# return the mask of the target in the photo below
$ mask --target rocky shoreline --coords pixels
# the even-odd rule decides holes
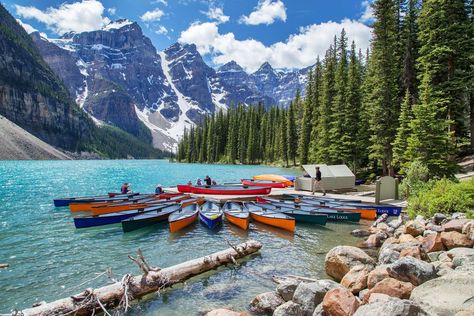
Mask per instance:
[[[419,215],[413,220],[409,220],[403,215],[397,218],[381,217],[367,230],[358,229],[351,232],[354,236],[366,238],[360,248],[349,246],[338,246],[332,249],[325,255],[325,273],[332,279],[311,279],[294,276],[276,279],[278,285],[275,290],[257,295],[250,303],[251,313],[279,316],[363,316],[382,315],[386,316],[445,315],[466,316],[474,314],[474,220],[466,219],[464,214],[458,213],[448,217],[442,214],[436,214],[431,218],[426,219]],[[208,316],[235,316],[248,314],[222,309],[209,312]]]

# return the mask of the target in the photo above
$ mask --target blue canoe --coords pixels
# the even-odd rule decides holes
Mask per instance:
[[[130,193],[128,194],[122,194],[111,197],[107,195],[99,196],[74,197],[64,198],[58,198],[53,200],[55,207],[63,207],[68,206],[72,203],[82,203],[105,202],[112,202],[117,201],[126,200],[134,196],[140,195],[137,193]]]
[[[216,204],[208,201],[202,205],[201,206],[199,212],[199,217],[200,221],[210,229],[213,229],[217,227],[222,224],[223,214],[223,212],[220,207]]]
[[[111,213],[102,215],[88,216],[80,216],[74,217],[74,223],[76,228],[85,228],[105,225],[119,223],[124,220],[141,214],[155,212],[160,212],[166,207],[176,203],[162,203],[162,204],[137,210],[133,210],[116,213]]]

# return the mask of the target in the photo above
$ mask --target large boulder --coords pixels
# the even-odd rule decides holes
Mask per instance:
[[[400,253],[400,257],[403,257],[410,256],[421,260],[422,258],[422,254],[420,250],[420,247],[416,246],[412,246],[410,247],[409,247],[402,249]]]
[[[343,278],[341,281],[341,284],[355,294],[359,293],[360,291],[367,287],[367,279],[368,275],[371,270],[364,265],[359,265],[353,267]]]
[[[372,294],[377,293],[385,294],[391,297],[395,297],[403,299],[408,299],[414,287],[410,282],[405,282],[401,281],[391,278],[386,278],[381,281],[371,288],[364,298],[364,302],[367,303]]]
[[[469,239],[466,235],[463,234],[456,231],[451,231],[449,232],[442,232],[441,234],[441,238],[442,242],[447,249],[452,249],[458,247],[471,247],[474,245],[474,241]]]
[[[416,237],[423,234],[425,227],[424,223],[418,220],[410,220],[412,221],[408,221],[405,225],[405,234],[408,234],[414,237]]]
[[[382,247],[379,253],[378,260],[379,265],[380,264],[389,264],[394,262],[400,258],[400,252],[396,250],[392,247]]]
[[[372,288],[378,283],[384,279],[389,278],[388,270],[387,269],[388,265],[379,265],[373,270],[368,274],[367,281],[367,285],[368,289]]]
[[[293,279],[289,279],[279,284],[276,289],[278,294],[286,301],[289,301],[293,299],[293,296],[296,289],[299,283],[298,281]]]
[[[431,315],[454,315],[458,312],[468,309],[474,302],[474,274],[471,272],[456,271],[456,270],[443,276],[426,282],[414,289],[411,294],[411,300],[417,303],[427,312]]]
[[[378,232],[380,233],[371,234],[368,238],[363,244],[363,246],[369,248],[380,247],[385,239],[387,238],[387,235],[383,232]]]
[[[414,285],[417,286],[427,281],[437,277],[435,267],[429,263],[422,261],[412,257],[403,257],[398,260],[389,266],[387,269],[390,277],[394,278],[401,281],[410,282]]]
[[[362,250],[358,248],[350,246],[339,246],[330,250],[327,254],[325,260],[325,269],[327,274],[339,282],[349,270],[353,267],[359,265],[365,265],[371,268],[375,265],[375,261],[368,255]]]
[[[281,305],[274,311],[273,316],[302,316],[301,308],[300,305],[290,301],[287,302]]]
[[[387,316],[417,316],[422,315],[422,311],[418,305],[408,300],[391,297],[388,297],[383,299],[379,299],[369,302],[369,304],[363,305],[359,307],[354,316],[374,316],[378,315]]]
[[[331,316],[350,316],[354,314],[358,308],[360,304],[356,297],[348,289],[342,288],[337,288],[329,291],[325,296],[323,302],[323,308],[326,313]]]
[[[430,234],[424,237],[421,243],[422,248],[425,252],[429,253],[432,252],[436,252],[445,250],[445,247],[441,239],[441,234],[435,233],[434,234]]]
[[[331,280],[320,280],[316,282],[307,283],[303,282],[298,285],[293,296],[293,302],[299,304],[301,307],[302,315],[307,316],[312,315],[314,311],[316,306],[322,303],[324,297],[329,290],[336,288],[342,287],[341,285]]]
[[[454,231],[461,233],[462,233],[463,226],[468,222],[471,220],[465,219],[453,219],[442,225],[443,228],[445,232],[449,232]]]
[[[279,306],[286,302],[275,292],[266,292],[256,296],[250,303],[250,309],[257,313],[273,313],[278,306]]]

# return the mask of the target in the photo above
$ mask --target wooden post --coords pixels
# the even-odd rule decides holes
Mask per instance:
[[[53,315],[90,315],[96,312],[106,311],[106,309],[121,307],[126,311],[128,308],[129,301],[139,298],[147,294],[161,290],[170,287],[175,284],[180,283],[192,277],[229,263],[234,263],[236,259],[242,258],[258,251],[263,246],[260,242],[253,240],[248,241],[207,256],[187,261],[164,269],[156,268],[151,268],[145,261],[140,251],[137,258],[130,258],[140,266],[144,274],[138,276],[126,275],[118,282],[96,289],[87,289],[83,292],[76,295],[40,305],[35,307],[12,313],[12,315],[34,316]]]

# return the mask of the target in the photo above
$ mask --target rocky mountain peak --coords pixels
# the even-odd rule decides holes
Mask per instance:
[[[244,69],[238,64],[233,60],[225,64],[218,68],[218,73],[231,72],[244,72]]]
[[[273,67],[271,66],[269,62],[264,62],[260,67],[255,73],[255,74],[264,73],[275,73],[275,71]]]

